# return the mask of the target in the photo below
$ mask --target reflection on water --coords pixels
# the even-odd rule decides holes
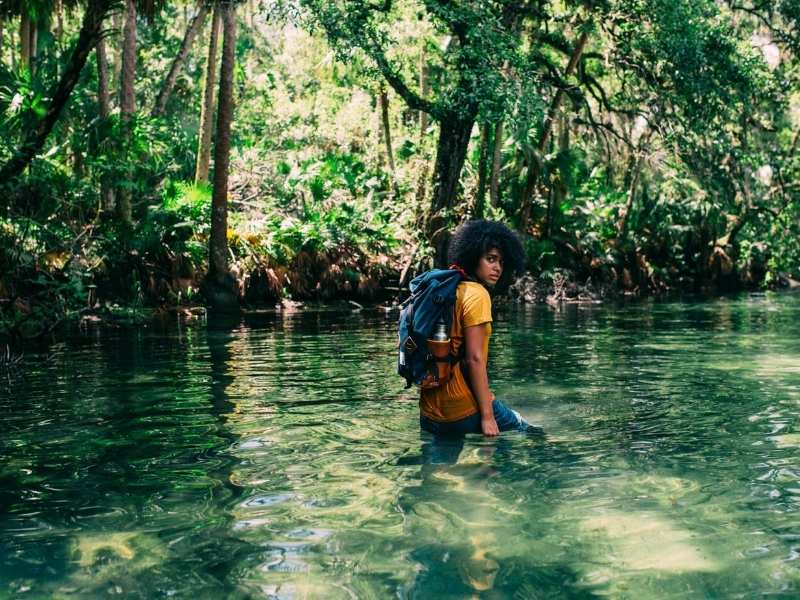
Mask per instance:
[[[514,309],[499,312],[489,370],[496,393],[548,432],[545,437],[508,434],[496,439],[435,440],[419,432],[415,399],[394,374],[394,318],[355,313],[318,312],[250,317],[230,323],[127,332],[101,329],[68,340],[48,356],[27,356],[23,369],[0,384],[0,449],[0,597],[59,598],[121,597],[272,598],[747,598],[767,594],[792,598],[800,596],[800,298],[787,295],[675,304],[650,303],[618,308]]]

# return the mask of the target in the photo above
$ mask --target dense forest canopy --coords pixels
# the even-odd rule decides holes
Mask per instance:
[[[5,330],[15,331],[34,316],[60,315],[113,302],[171,305],[194,301],[200,291],[208,304],[221,308],[275,303],[279,299],[388,298],[406,283],[410,275],[443,260],[449,229],[466,218],[505,219],[523,235],[532,274],[543,281],[566,274],[576,281],[644,294],[674,289],[731,289],[792,284],[800,275],[800,199],[798,185],[800,2],[751,0],[459,1],[438,0],[181,2],[124,0],[1,0],[0,5],[0,304]]]

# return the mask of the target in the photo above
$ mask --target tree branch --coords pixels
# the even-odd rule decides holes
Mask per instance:
[[[206,1],[201,0],[197,12],[186,31],[179,50],[173,60],[169,71],[159,92],[150,115],[156,117],[162,116],[165,112],[167,103],[172,93],[178,76],[186,60],[195,38],[203,26],[211,7]]]
[[[102,35],[102,24],[104,19],[117,5],[116,0],[91,0],[85,10],[79,35],[63,73],[50,95],[51,100],[45,114],[34,127],[30,129],[17,151],[0,169],[0,182],[7,182],[21,174],[41,149],[56,123],[76,84],[89,55]]]
[[[371,40],[371,47],[366,51],[375,62],[386,80],[411,109],[421,111],[426,113],[438,120],[442,120],[444,116],[443,112],[438,104],[424,98],[414,91],[408,86],[400,73],[389,63],[384,53],[375,40]]]

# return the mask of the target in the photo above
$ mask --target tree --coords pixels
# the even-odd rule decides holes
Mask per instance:
[[[20,55],[21,65],[31,71],[34,49],[33,39],[35,34],[35,23],[34,25],[27,10],[23,9],[20,19],[19,38],[20,36]]]
[[[489,124],[482,124],[479,146],[478,171],[478,186],[474,206],[474,216],[477,218],[483,218],[485,209],[485,203],[489,165],[489,154],[491,127]]]
[[[233,290],[233,283],[228,264],[228,184],[231,140],[230,139],[234,108],[233,93],[233,78],[235,66],[236,20],[235,3],[226,1],[220,3],[223,28],[223,41],[219,88],[219,97],[214,154],[214,176],[212,202],[212,218],[209,248],[209,267],[207,279],[208,296],[213,309],[228,311],[238,308],[238,299]]]
[[[132,121],[135,115],[135,90],[137,39],[137,9],[135,0],[125,0],[125,18],[123,30],[122,59],[122,68],[120,86],[120,116],[122,128],[123,143],[128,149],[132,141]],[[117,213],[123,225],[130,227],[132,223],[132,210],[131,206],[132,186],[132,171],[129,167],[126,176],[126,180],[116,194],[117,198]]]
[[[490,182],[490,199],[492,207],[497,208],[500,203],[500,172],[502,160],[502,150],[504,138],[504,123],[501,117],[495,125],[492,143],[492,156]]]
[[[195,179],[195,183],[208,183],[211,151],[212,125],[213,124],[218,41],[222,21],[219,3],[215,3],[214,9],[202,89],[202,94]]]
[[[43,117],[37,121],[36,125],[28,131],[13,157],[8,160],[0,169],[0,181],[7,182],[17,177],[28,165],[36,154],[40,151],[68,100],[76,84],[89,55],[102,36],[102,24],[105,18],[115,6],[115,0],[89,0],[86,6],[79,35],[71,54],[66,67],[50,95],[51,100]]]
[[[392,143],[391,130],[389,114],[389,105],[388,94],[385,85],[381,84],[379,87],[379,93],[378,97],[380,114],[382,138],[384,143],[388,165],[393,184],[394,186],[395,168],[395,164]]]
[[[474,0],[457,4],[442,0],[426,0],[423,4],[427,16],[450,40],[438,59],[443,72],[437,97],[430,99],[411,87],[401,67],[391,54],[397,43],[392,38],[392,21],[399,17],[391,2],[372,4],[351,0],[326,1],[320,0],[303,0],[305,5],[343,59],[356,47],[362,50],[389,84],[411,109],[426,113],[440,124],[435,163],[433,196],[427,215],[426,233],[436,252],[436,263],[444,265],[449,237],[450,215],[460,192],[460,179],[473,129],[479,114],[489,115],[503,112],[510,89],[503,70],[504,64],[512,63],[523,69],[519,52],[521,40],[514,27],[520,11],[526,10],[525,6],[512,2],[489,2]]]
[[[699,250],[698,270],[704,272],[715,245],[730,246],[735,259],[737,234],[757,210],[753,190],[753,166],[768,164],[777,140],[769,132],[775,127],[769,122],[781,113],[773,79],[756,50],[744,51],[734,28],[714,2],[669,2],[651,0],[643,5],[632,2],[619,2],[627,20],[649,23],[631,35],[631,28],[610,25],[608,32],[615,44],[614,60],[622,67],[623,87],[614,100],[619,106],[640,104],[643,96],[649,99],[649,107],[636,109],[647,118],[648,130],[642,141],[646,144],[654,135],[671,146],[683,166],[701,184],[711,200],[712,210],[706,212],[708,220],[703,226],[712,236],[711,244]],[[641,176],[640,158],[643,148],[632,148],[627,187],[627,199],[620,224],[620,235],[629,232],[633,204]]]
[[[531,206],[539,180],[541,158],[550,139],[554,124],[566,94],[564,87],[558,87],[553,96],[539,135],[534,151],[530,153],[525,186],[520,207],[520,227],[523,231],[528,228]],[[575,73],[587,44],[589,33],[585,25],[575,44],[563,73],[563,81],[568,81]]]
[[[96,46],[97,75],[98,85],[97,96],[98,94],[98,111],[101,119],[105,121],[110,117],[111,111],[110,85],[109,83],[108,62],[106,52],[105,38],[100,38]],[[107,175],[103,175],[101,183],[101,193],[102,203],[104,211],[109,212],[114,211],[115,203],[114,191]]]
[[[168,101],[173,90],[178,76],[186,61],[195,38],[204,25],[209,9],[209,4],[204,0],[199,3],[198,11],[187,28],[179,50],[171,64],[170,68],[156,99],[154,106],[151,113],[154,118],[163,115]]]

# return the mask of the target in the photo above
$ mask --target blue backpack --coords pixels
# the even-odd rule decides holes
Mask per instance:
[[[399,343],[398,374],[406,379],[407,388],[414,384],[419,385],[437,371],[436,359],[428,349],[427,341],[431,336],[438,321],[444,321],[449,336],[453,319],[457,285],[466,278],[463,271],[455,269],[433,269],[414,278],[409,285],[411,296],[402,304],[399,320]],[[451,355],[448,359],[452,365],[459,360],[460,356]]]

